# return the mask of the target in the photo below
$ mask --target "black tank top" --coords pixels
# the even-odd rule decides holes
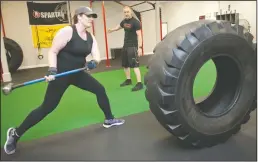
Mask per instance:
[[[75,26],[76,25],[72,25],[73,31],[72,37],[71,39],[62,50],[61,49],[59,53],[57,56],[57,66],[58,72],[62,72],[75,69],[84,67],[85,66],[86,58],[91,52],[93,41],[91,34],[89,32],[85,32],[87,33],[87,40],[83,40],[79,35]]]

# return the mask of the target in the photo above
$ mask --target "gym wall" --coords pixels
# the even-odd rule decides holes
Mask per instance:
[[[162,18],[163,22],[167,22],[168,24],[168,32],[169,32],[182,25],[193,21],[198,21],[200,15],[205,15],[207,20],[208,19],[216,19],[214,16],[214,12],[220,12],[220,8],[221,9],[223,13],[228,10],[228,5],[232,6],[230,8],[233,12],[235,9],[238,14],[239,12],[239,19],[245,19],[249,21],[251,28],[251,32],[255,37],[256,35],[256,1],[175,1],[171,2],[168,2],[162,3]],[[256,40],[256,36],[254,39]]]
[[[145,55],[149,54],[153,54],[153,50],[157,43],[156,42],[156,34],[155,17],[155,10],[151,10],[151,11],[144,12],[142,13],[143,31],[143,38],[144,44],[143,42],[144,47],[144,51]],[[159,30],[158,32],[160,32]]]
[[[48,49],[43,48],[41,51],[44,57],[41,61],[38,58],[38,49],[34,48],[33,46],[31,29],[29,25],[29,20],[27,8],[26,1],[4,1],[1,7],[4,24],[5,29],[6,37],[10,38],[14,40],[22,47],[24,54],[24,59],[22,64],[19,69],[23,69],[39,67],[43,67],[48,65]],[[153,35],[155,32],[155,10],[142,13],[143,25],[144,53],[147,54],[152,54],[152,51],[155,45],[155,35]],[[104,27],[102,9],[102,2],[96,1],[93,4],[93,9],[99,15],[98,19],[94,20],[95,36],[98,42],[102,60],[106,60],[106,51],[104,31]],[[106,18],[106,22],[107,28],[112,28],[119,24],[123,18],[123,10],[122,6],[111,1],[105,1]],[[124,34],[123,30],[121,30],[110,34],[107,34],[109,57],[111,57],[110,49],[122,47],[123,43]],[[80,6],[90,6],[89,1],[70,1],[71,16],[76,8]],[[46,1],[36,1],[42,3],[46,3]],[[88,30],[92,33],[92,28]],[[54,2],[61,2],[59,1],[51,1]]]

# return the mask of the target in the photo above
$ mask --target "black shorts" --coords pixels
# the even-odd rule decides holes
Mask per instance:
[[[139,67],[139,61],[138,52],[138,48],[136,47],[123,47],[122,54],[122,67],[127,68],[132,68]]]

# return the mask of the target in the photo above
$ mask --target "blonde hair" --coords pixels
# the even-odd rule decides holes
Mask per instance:
[[[132,7],[126,6],[124,6],[123,9],[127,9],[126,8],[130,10],[132,12],[133,12],[131,8]]]
[[[135,14],[133,10],[130,6],[124,6],[123,9],[129,9],[131,13],[131,16],[139,21],[139,20]]]

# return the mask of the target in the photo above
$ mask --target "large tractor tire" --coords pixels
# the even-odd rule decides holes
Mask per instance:
[[[223,21],[204,20],[190,23],[182,26],[169,33],[154,49],[154,53],[148,65],[148,71],[143,79],[146,86],[145,95],[151,111],[154,115],[159,123],[182,142],[188,145],[200,148],[205,147],[210,147],[226,141],[240,130],[242,124],[246,123],[250,119],[250,114],[253,109],[253,103],[256,93],[256,62],[252,40],[253,36],[249,33],[243,33],[243,26],[232,26],[229,22]],[[193,95],[193,83],[196,75],[201,67],[211,58],[216,66],[217,74],[216,82],[212,92],[206,99],[196,104]]]
[[[3,39],[6,51],[6,55],[9,69],[9,72],[12,73],[16,72],[21,65],[23,61],[23,53],[22,49],[18,43],[11,39],[6,37],[3,37]]]

